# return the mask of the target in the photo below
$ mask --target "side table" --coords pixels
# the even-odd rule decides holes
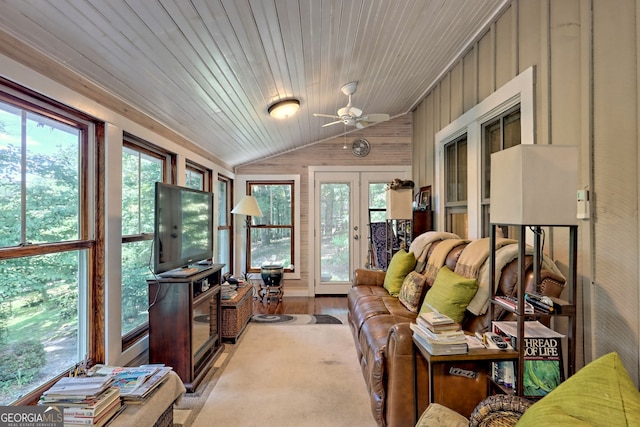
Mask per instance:
[[[237,295],[232,299],[221,301],[222,319],[222,340],[229,341],[235,343],[246,327],[251,317],[253,309],[253,286],[249,283],[242,287],[237,288]]]
[[[415,421],[419,420],[417,391],[418,387],[417,373],[417,358],[422,357],[426,360],[428,367],[429,382],[428,387],[429,403],[439,403],[468,418],[478,404],[488,396],[490,383],[489,375],[491,371],[491,361],[517,360],[518,354],[515,350],[470,349],[467,354],[445,355],[432,355],[418,342],[414,338],[414,395]]]
[[[283,295],[284,293],[283,284],[282,282],[278,285],[272,285],[262,284],[259,291],[259,295],[262,299],[262,303],[270,304],[272,300],[274,303],[282,302]]]

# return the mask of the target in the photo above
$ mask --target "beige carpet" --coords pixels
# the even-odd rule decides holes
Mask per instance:
[[[195,427],[223,426],[298,427],[372,427],[376,425],[372,415],[366,388],[356,356],[353,340],[347,325],[320,324],[292,325],[261,324],[252,322],[229,354],[229,358],[220,369],[221,374],[213,377],[204,394],[208,394],[206,401],[193,421],[186,422],[184,426]]]

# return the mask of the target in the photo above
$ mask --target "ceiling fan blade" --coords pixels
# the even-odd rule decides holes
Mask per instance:
[[[313,113],[313,116],[318,117],[322,117],[338,119],[339,117],[334,115],[330,115],[317,113]]]
[[[337,121],[332,122],[324,124],[324,125],[321,126],[324,127],[325,127],[341,123],[343,122],[341,120],[337,120]]]
[[[363,112],[362,110],[356,107],[350,107],[348,111],[348,114],[352,117],[356,118],[361,116]]]
[[[368,126],[369,124],[369,122],[361,120],[360,120],[355,123],[356,128],[361,129],[362,129]]]
[[[389,114],[368,114],[362,118],[370,122],[380,122],[389,120],[390,118]]]

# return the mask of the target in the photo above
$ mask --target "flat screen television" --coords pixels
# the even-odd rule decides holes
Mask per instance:
[[[214,197],[213,193],[162,183],[156,181],[155,194],[154,250],[154,273],[168,275],[176,273],[192,264],[208,259],[213,257]]]

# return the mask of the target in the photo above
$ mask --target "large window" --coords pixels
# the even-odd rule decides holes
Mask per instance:
[[[521,144],[536,144],[535,137],[534,69],[530,67],[439,131],[435,137],[437,159],[436,164],[436,223],[439,230],[450,231],[470,239],[486,237],[489,231],[490,194],[491,190],[491,154]],[[503,229],[503,234],[508,235],[509,230]]]
[[[282,264],[287,272],[293,271],[295,265],[294,230],[294,181],[254,182],[248,181],[247,186],[248,194],[253,195],[257,200],[263,214],[262,218],[252,217],[247,231],[248,237],[247,271],[252,272],[260,271],[261,266],[267,264]]]
[[[148,330],[148,296],[146,280],[152,278],[152,248],[154,228],[155,181],[168,182],[172,168],[172,158],[169,154],[146,142],[125,133],[122,154],[122,326],[123,346],[127,347]]]
[[[483,140],[482,147],[482,177],[482,237],[489,237],[490,217],[489,219],[490,203],[490,194],[491,154],[521,144],[520,110],[519,106],[497,117],[482,125],[482,136]],[[501,227],[503,234],[508,238],[508,231],[507,227]]]
[[[28,95],[16,87],[0,87],[0,212],[0,405],[31,403],[35,398],[35,390],[71,368],[89,353],[89,317],[94,311],[89,305],[88,297],[96,270],[91,266],[96,256],[94,201],[99,202],[101,195],[89,184],[96,181],[89,173],[94,170],[95,126],[84,116]]]
[[[223,273],[229,272],[233,273],[233,241],[232,237],[233,225],[233,216],[230,212],[232,208],[233,193],[232,189],[233,185],[233,181],[227,177],[220,175],[218,177],[218,206],[217,251],[218,256],[215,262],[225,264],[222,270]]]
[[[212,171],[191,161],[186,161],[185,182],[185,187],[203,191],[211,191],[212,179]]]
[[[467,181],[468,177],[467,168],[467,136],[465,135],[445,146],[445,166],[446,200],[445,204],[446,214],[446,230],[458,235],[463,238],[468,238],[467,188]]]

